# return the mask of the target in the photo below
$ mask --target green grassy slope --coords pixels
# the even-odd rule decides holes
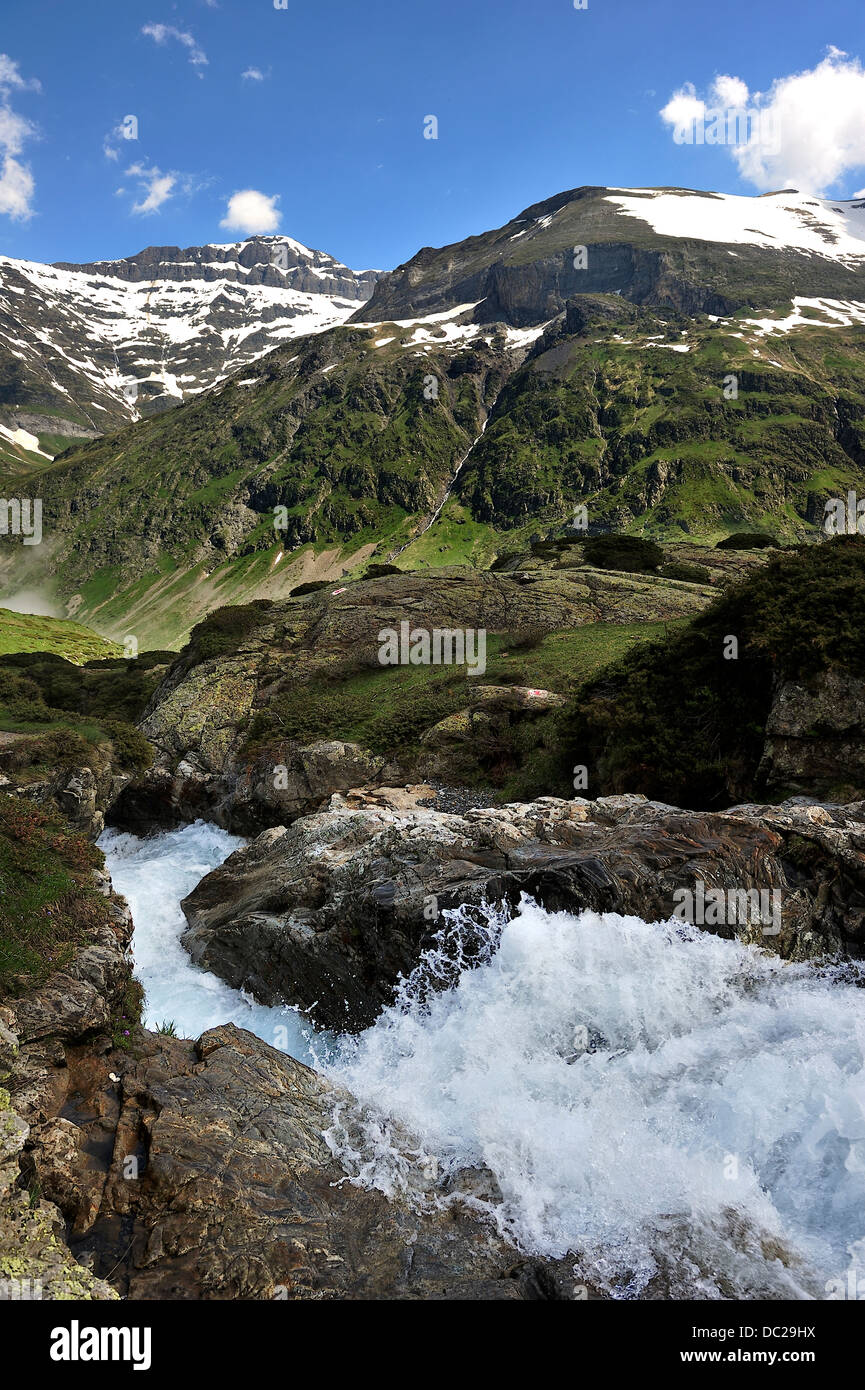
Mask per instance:
[[[95,659],[122,656],[122,648],[88,628],[72,621],[11,611],[0,607],[0,654],[43,652],[54,653],[77,665]]]
[[[865,327],[804,326],[785,336],[763,336],[743,315],[721,323],[666,314],[662,318],[643,312],[611,322],[598,315],[579,335],[552,335],[505,387],[482,439],[469,460],[458,487],[459,500],[472,517],[502,530],[537,521],[561,521],[584,503],[591,524],[713,541],[749,522],[790,538],[813,531],[822,520],[824,500],[861,486],[865,469]]]
[[[78,598],[78,617],[114,639],[136,636],[140,648],[182,645],[193,625],[215,607],[285,594],[309,579],[336,583],[396,554],[404,567],[491,563],[498,552],[565,525],[582,505],[592,526],[709,543],[745,526],[766,528],[787,541],[818,533],[826,499],[865,489],[865,325],[839,323],[817,305],[789,332],[766,332],[756,318],[781,323],[791,305],[722,316],[639,307],[616,295],[579,295],[536,342],[518,347],[501,326],[450,322],[342,327],[295,341],[262,359],[251,386],[230,382],[178,408],[68,452],[27,476],[0,478],[0,496],[36,492],[43,498],[45,543],[23,555],[18,537],[0,537],[0,596],[17,584],[21,558],[63,599]]]

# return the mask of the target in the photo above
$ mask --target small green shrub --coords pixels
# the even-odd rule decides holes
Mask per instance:
[[[214,611],[192,629],[189,641],[184,651],[189,661],[190,667],[217,656],[235,652],[242,646],[243,642],[253,634],[263,621],[262,609],[253,604],[221,608]]]
[[[290,592],[290,597],[297,597],[321,591],[330,587],[330,581],[319,580],[321,581],[309,581],[293,588]]]
[[[130,1051],[135,1031],[140,1024],[145,997],[145,991],[139,981],[130,977],[127,982],[121,1001],[112,1016],[112,1038],[113,1046],[124,1051]]]
[[[723,549],[744,550],[766,548],[778,545],[774,536],[759,532],[740,532],[734,533],[718,542],[715,549]]]
[[[29,767],[46,767],[53,768],[92,765],[96,759],[96,751],[93,744],[72,729],[61,728],[18,740],[5,751],[3,761],[5,767],[13,773]]]
[[[69,963],[77,946],[90,938],[94,930],[111,924],[111,904],[94,886],[92,870],[103,863],[101,852],[81,834],[71,831],[61,816],[21,799],[0,793],[0,993],[18,997]]]
[[[533,650],[540,646],[547,635],[547,629],[540,625],[527,625],[504,635],[500,640],[500,650],[509,652]]]
[[[584,543],[584,556],[587,562],[598,568],[631,572],[649,572],[657,570],[664,560],[664,551],[655,543],[642,538],[620,535],[601,535],[587,538]]]
[[[123,769],[138,771],[145,771],[153,762],[153,750],[147,739],[134,725],[118,720],[104,721],[103,726],[111,739],[117,761]]]
[[[682,562],[670,562],[660,567],[658,573],[663,577],[698,584],[708,584],[710,580],[710,572],[706,567]]]
[[[394,565],[385,563],[376,563],[368,566],[364,578],[371,579],[383,577],[390,575],[404,573],[400,568]]]

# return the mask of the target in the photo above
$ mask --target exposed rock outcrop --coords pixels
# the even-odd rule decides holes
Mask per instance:
[[[129,777],[116,774],[104,760],[96,766],[59,767],[46,781],[21,785],[18,792],[21,796],[43,806],[53,805],[61,812],[71,827],[93,840],[97,839],[104,828],[104,813]]]
[[[573,1262],[527,1259],[464,1208],[420,1214],[407,1203],[352,1184],[326,1142],[335,1102],[353,1103],[318,1074],[246,1032],[227,1026],[208,1031],[195,1043],[145,1034],[134,1057],[121,1057],[115,1093],[120,1112],[98,1202],[74,1176],[74,1160],[63,1155],[72,1134],[53,1130],[48,1145],[34,1155],[37,1171],[78,1229],[77,1246],[100,1267],[114,1268],[115,1283],[132,1299],[342,1299],[470,1299],[573,1298]]]
[[[379,669],[380,631],[399,628],[402,621],[426,629],[470,630],[496,634],[528,629],[552,631],[595,621],[629,622],[690,616],[706,605],[712,591],[665,583],[653,576],[612,574],[588,568],[558,572],[530,555],[523,570],[508,574],[444,569],[428,574],[387,575],[297,599],[261,606],[253,629],[239,639],[235,650],[204,659],[195,651],[180,655],[153,697],[140,727],[157,752],[153,768],[126,786],[111,808],[110,822],[137,832],[206,817],[233,831],[252,833],[318,809],[332,793],[363,784],[405,783],[411,770],[345,741],[329,737],[305,746],[289,738],[277,739],[265,760],[243,748],[251,721],[287,687],[336,674]],[[528,687],[510,687],[495,694],[479,673],[472,708],[540,712],[560,703],[555,692],[532,693]],[[419,760],[414,770],[421,777],[444,771],[436,760]],[[275,780],[277,766],[287,771]]]
[[[124,901],[114,896],[105,869],[90,870],[97,853],[77,835],[58,830],[59,816],[45,821],[29,807],[24,815],[5,819],[0,837],[0,930],[3,970],[0,997],[0,1214],[0,1299],[103,1299],[117,1296],[107,1283],[73,1260],[65,1242],[65,1197],[81,1190],[86,1175],[100,1166],[94,1152],[81,1148],[82,1135],[75,1123],[89,1060],[110,1053],[118,1036],[132,1032],[137,1020],[139,995],[131,977],[132,918]],[[52,1166],[64,1169],[63,1184],[44,1183],[34,1163],[35,1153],[45,1154],[45,1177]],[[76,913],[74,895],[66,889],[72,869],[78,892],[90,891],[93,901]],[[51,887],[47,907],[33,888]],[[104,901],[92,892],[91,871]],[[6,795],[2,800],[17,809],[15,801]],[[32,855],[32,868],[26,864],[26,850]]]
[[[29,1128],[10,1106],[7,1092],[0,1088],[0,1301],[59,1300],[111,1300],[119,1296],[112,1287],[74,1259],[64,1241],[64,1221],[57,1206],[20,1185],[19,1155],[29,1134]]]
[[[830,797],[853,793],[860,795],[865,787],[865,680],[843,669],[831,668],[818,676],[807,685],[790,681],[780,683],[775,693],[766,726],[766,744],[758,772],[769,794],[821,793]]]
[[[74,1089],[59,1111],[26,1123],[0,1089],[0,1299],[112,1299],[120,1293],[134,1299],[377,1299],[522,1299],[587,1297],[588,1291],[574,1279],[572,1260],[527,1259],[461,1204],[428,1213],[353,1184],[326,1142],[336,1103],[349,1108],[355,1103],[314,1071],[231,1025],[211,1030],[195,1043],[138,1031],[133,1054],[79,1047],[67,1059]],[[23,1067],[9,1012],[0,1008],[0,1065]]]

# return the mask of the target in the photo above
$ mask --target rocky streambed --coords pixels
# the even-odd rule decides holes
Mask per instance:
[[[0,1068],[7,1091],[0,1211],[0,1273],[9,1276],[14,1250],[27,1254],[17,1273],[99,1297],[176,1298],[816,1298],[857,1259],[864,1240],[861,957],[865,912],[865,803],[831,807],[804,800],[697,815],[633,796],[447,810],[443,788],[363,788],[332,796],[325,809],[262,833],[193,885],[175,919],[206,1009],[238,1008],[194,1040],[116,1026],[129,988],[131,923],[126,909],[37,993],[0,1008]],[[722,890],[751,887],[780,895],[780,930],[755,921],[692,926],[672,916],[679,891],[699,883]],[[174,968],[167,938],[159,939],[168,979]]]

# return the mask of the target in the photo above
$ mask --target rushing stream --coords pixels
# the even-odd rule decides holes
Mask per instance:
[[[99,839],[116,891],[127,897],[135,925],[133,948],[136,962],[135,975],[146,991],[144,1024],[151,1029],[172,1021],[178,1036],[194,1038],[215,1025],[232,1022],[307,1063],[312,1061],[307,1039],[312,1033],[311,1025],[293,1009],[264,1007],[193,963],[179,941],[186,922],[179,903],[204,876],[245,842],[212,824],[197,823],[145,839],[108,829]]]
[[[794,965],[678,923],[652,924],[613,915],[547,913],[526,900],[511,922],[489,914],[486,955],[474,969],[453,968],[453,946],[462,931],[460,914],[450,914],[441,945],[402,986],[398,999],[360,1038],[323,1039],[291,1010],[262,1008],[190,963],[178,940],[184,922],[178,901],[239,842],[219,829],[200,824],[145,840],[108,831],[101,841],[117,889],[128,897],[134,914],[137,972],[148,992],[147,1022],[173,1019],[184,1036],[229,1019],[273,1043],[275,1028],[290,1029],[287,1050],[317,1065],[359,1097],[362,1117],[338,1113],[327,1139],[356,1180],[428,1205],[453,1201],[466,1169],[486,1169],[491,1179],[471,1199],[526,1250],[550,1256],[583,1251],[586,1278],[620,1296],[637,1296],[659,1277],[673,1298],[781,1296],[826,1298],[829,1281],[865,1276],[865,976],[862,966]],[[450,971],[451,987],[432,993],[424,984]]]

